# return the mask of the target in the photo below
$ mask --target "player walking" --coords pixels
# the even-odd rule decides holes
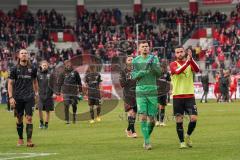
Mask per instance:
[[[77,106],[80,95],[82,92],[82,85],[80,76],[78,72],[73,70],[72,64],[71,61],[68,60],[64,62],[64,72],[59,75],[58,86],[58,90],[59,94],[61,92],[63,93],[65,112],[65,116],[66,124],[70,124],[69,115],[69,109],[70,105],[72,105],[73,115],[73,123],[76,123],[76,118]]]
[[[195,101],[194,93],[193,74],[194,72],[198,72],[199,71],[199,67],[192,57],[192,52],[188,49],[187,58],[183,47],[177,47],[175,50],[175,54],[176,60],[170,64],[170,68],[172,77],[171,76],[173,88],[173,111],[176,118],[176,128],[177,132],[180,142],[180,148],[192,147],[192,142],[190,138],[190,137],[196,126],[197,118],[197,109]],[[190,116],[190,121],[188,127],[187,133],[184,140],[183,118],[185,112],[187,114]]]
[[[137,136],[135,129],[135,123],[137,110],[136,97],[135,88],[136,90],[136,80],[133,80],[131,76],[132,68],[132,62],[133,58],[134,57],[130,56],[126,58],[126,65],[125,69],[121,71],[120,76],[120,84],[123,89],[123,95],[125,112],[129,113],[128,114],[128,126],[126,130],[125,131],[127,135],[127,137],[136,138]]]
[[[33,109],[35,101],[35,96],[38,96],[38,92],[37,73],[37,69],[30,64],[28,51],[24,49],[19,50],[18,58],[18,62],[16,66],[12,67],[10,73],[8,83],[8,87],[9,101],[10,105],[14,108],[15,112],[15,116],[17,117],[17,130],[19,138],[17,145],[17,146],[21,146],[24,144],[23,137],[23,128],[24,130],[23,119],[25,114],[26,122],[27,146],[28,147],[34,147],[34,143],[33,145],[32,141],[33,126],[32,121]]]
[[[95,65],[90,65],[88,72],[86,73],[85,80],[87,88],[88,96],[88,102],[90,109],[90,114],[91,118],[90,123],[95,123],[94,118],[94,106],[96,106],[97,114],[96,121],[99,122],[101,121],[100,115],[101,111],[101,107],[100,100],[101,102],[100,87],[100,83],[102,82],[101,77],[101,76],[97,71],[97,69]]]
[[[168,94],[171,88],[170,81],[171,83],[171,76],[169,72],[168,71],[166,62],[161,64],[162,73],[161,77],[157,79],[158,91],[158,103],[159,103],[157,119],[156,124],[156,126],[166,126],[165,122],[164,124],[165,112],[165,108],[167,105],[168,98]]]
[[[203,103],[207,103],[207,97],[209,90],[209,78],[208,73],[204,73],[206,74],[202,74],[201,79],[201,81],[203,89],[203,93],[202,97],[200,101],[201,103],[205,102]],[[205,96],[205,101],[204,99]]]
[[[49,66],[47,61],[42,61],[40,65],[40,70],[37,75],[37,78],[39,86],[39,95],[38,108],[39,112],[40,124],[39,128],[43,129],[43,128],[47,129],[50,117],[50,112],[54,110],[54,103],[53,98],[57,95],[53,94],[53,80],[52,75],[49,70],[48,66]],[[46,111],[46,118],[45,123],[44,125],[43,115],[43,111]]]
[[[154,118],[156,117],[158,109],[157,90],[157,84],[156,86],[157,77],[160,76],[160,66],[159,61],[157,57],[153,55],[150,55],[149,45],[146,41],[142,41],[141,43],[140,41],[139,47],[140,55],[133,59],[132,63],[133,65],[132,78],[136,80],[136,97],[138,113],[140,114],[141,124],[141,130],[143,134],[144,138],[144,142],[143,147],[147,150],[153,149],[150,143],[150,136],[152,132],[155,125],[155,121]]]

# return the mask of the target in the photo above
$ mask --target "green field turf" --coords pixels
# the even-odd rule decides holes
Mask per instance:
[[[28,158],[36,160],[42,159],[47,160],[131,160],[215,160],[240,160],[240,102],[218,104],[213,102],[206,104],[198,104],[199,118],[196,129],[192,137],[194,144],[194,148],[183,150],[178,149],[178,141],[175,129],[175,124],[171,117],[172,107],[168,105],[167,112],[168,120],[167,127],[161,128],[155,128],[152,138],[153,151],[146,151],[142,149],[143,139],[141,135],[139,122],[136,123],[139,138],[135,139],[126,138],[124,132],[127,122],[120,117],[124,116],[121,100],[118,107],[111,112],[102,117],[102,122],[91,125],[87,122],[79,122],[76,124],[66,125],[53,114],[48,130],[42,130],[38,129],[39,121],[36,112],[34,118],[34,131],[33,138],[36,148],[16,147],[17,134],[16,133],[15,120],[12,115],[12,113],[6,112],[4,104],[0,106],[0,160],[13,159],[16,157],[24,156],[20,153],[56,153],[58,154],[42,157]],[[86,110],[87,106],[85,102],[84,105],[80,104],[81,109]],[[12,155],[2,153],[19,153]]]

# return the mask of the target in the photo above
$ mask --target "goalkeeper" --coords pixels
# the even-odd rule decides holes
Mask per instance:
[[[141,130],[144,138],[144,142],[143,147],[147,150],[151,150],[152,148],[151,144],[150,143],[150,136],[153,130],[155,124],[155,120],[154,119],[157,114],[158,110],[157,88],[156,81],[157,81],[157,77],[161,74],[159,61],[157,57],[153,55],[150,54],[149,47],[148,43],[146,41],[142,41],[141,43],[140,41],[139,47],[140,55],[133,59],[133,67],[132,78],[136,80],[136,98],[138,110],[138,112],[141,116],[140,115],[141,121]]]

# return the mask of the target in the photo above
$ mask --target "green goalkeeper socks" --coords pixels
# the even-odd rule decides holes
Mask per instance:
[[[155,124],[151,122],[148,122],[147,124],[149,132],[149,138],[154,128]]]
[[[144,138],[144,142],[147,144],[151,143],[150,142],[149,134],[149,130],[148,125],[146,121],[142,121],[141,124],[141,130]]]

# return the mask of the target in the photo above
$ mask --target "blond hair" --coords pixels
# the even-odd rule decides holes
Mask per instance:
[[[48,65],[49,65],[48,61],[46,60],[42,60],[40,63],[40,65],[43,65],[44,63]]]
[[[21,65],[20,64],[20,60],[19,56],[20,52],[25,51],[28,53],[29,52],[25,49],[21,49],[18,51],[18,55],[17,66]],[[27,62],[27,67],[30,68],[31,66],[30,57]]]

